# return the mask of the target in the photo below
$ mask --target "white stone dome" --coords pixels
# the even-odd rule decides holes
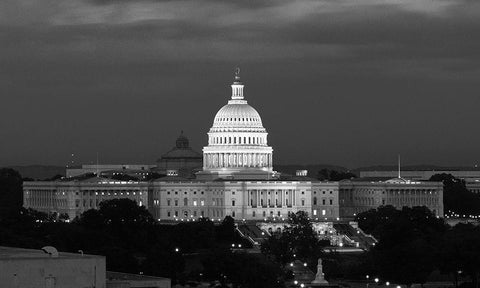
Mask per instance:
[[[235,127],[239,128],[243,127],[248,128],[263,128],[262,121],[260,116],[258,112],[252,107],[245,102],[247,101],[242,101],[243,103],[236,103],[232,104],[230,103],[222,107],[217,113],[214,119],[213,128],[230,127]],[[229,100],[232,102],[241,102],[238,100]]]

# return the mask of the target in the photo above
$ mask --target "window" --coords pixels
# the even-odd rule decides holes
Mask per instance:
[[[277,211],[278,218],[279,217],[281,216],[281,212],[279,211]]]
[[[331,206],[332,204],[333,206],[333,199],[331,199],[329,201]]]
[[[178,217],[178,211],[175,211],[175,217]]]
[[[167,206],[170,206],[171,204],[171,200],[169,199],[167,199]]]
[[[313,200],[313,205],[317,205],[317,197],[314,197]]]
[[[252,217],[255,217],[256,216],[256,212],[254,210],[252,213]]]
[[[305,200],[303,199],[301,200],[302,206],[305,206]]]
[[[323,216],[326,215],[326,210],[322,210],[322,214]]]
[[[316,216],[317,214],[317,210],[313,210],[313,215]]]
[[[184,201],[184,206],[187,206],[188,204],[188,199],[186,198],[185,197],[183,203]]]
[[[200,203],[201,206],[204,206],[205,205],[205,201],[203,200],[201,200]]]
[[[232,211],[232,217],[235,217],[235,211]]]
[[[325,205],[326,204],[326,200],[324,199],[322,199],[322,205]]]
[[[262,214],[263,214],[263,218],[264,217],[266,216],[266,212],[264,210]]]
[[[175,206],[178,206],[178,201],[179,200],[175,199]]]
[[[235,200],[233,198],[232,202],[232,206],[235,206]]]
[[[197,206],[197,200],[194,200],[193,203],[194,206]]]

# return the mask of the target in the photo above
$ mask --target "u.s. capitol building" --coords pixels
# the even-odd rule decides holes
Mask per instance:
[[[217,112],[208,134],[208,145],[203,148],[203,161],[189,146],[188,139],[181,134],[174,148],[155,165],[136,165],[134,171],[123,165],[95,165],[67,171],[67,177],[56,181],[33,181],[24,183],[24,207],[51,213],[66,214],[72,219],[87,210],[98,208],[101,201],[118,198],[131,198],[141,205],[145,205],[156,219],[174,221],[207,217],[213,219],[221,219],[228,215],[238,220],[250,220],[281,219],[299,211],[307,211],[313,219],[327,221],[351,218],[357,213],[383,205],[392,205],[398,208],[405,206],[426,206],[438,216],[443,217],[443,184],[438,182],[409,181],[400,177],[392,179],[363,179],[328,182],[309,178],[303,173],[292,176],[275,172],[273,168],[273,149],[268,144],[268,134],[257,111],[249,105],[244,97],[243,85],[237,72],[233,83],[231,100]],[[156,171],[168,175],[152,180],[115,180],[108,176],[123,173],[145,176]],[[81,172],[96,172],[96,176],[82,177]],[[188,163],[189,172],[178,173]]]

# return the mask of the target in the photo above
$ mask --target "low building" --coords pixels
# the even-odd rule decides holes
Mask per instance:
[[[403,178],[414,180],[425,181],[430,179],[432,175],[439,174],[449,174],[455,177],[466,181],[471,180],[480,179],[480,170],[469,170],[451,169],[437,170],[430,169],[428,170],[402,170],[401,173]],[[360,178],[378,177],[387,178],[393,178],[398,176],[398,170],[377,171],[375,170],[366,170],[364,171],[360,171]]]
[[[107,278],[106,287],[109,288],[171,288],[171,280],[167,278],[149,276],[134,274],[115,272],[107,271]]]
[[[27,181],[23,182],[24,208],[30,208],[47,213],[67,214],[71,220],[90,209],[97,209],[102,201],[111,199],[126,198],[136,201],[140,205],[147,206],[148,200],[148,192],[149,182],[133,181],[122,181],[99,177],[86,178],[62,179],[55,181]]]
[[[443,184],[440,182],[432,182],[412,181],[401,178],[394,178],[390,179],[380,178],[361,178],[357,179],[339,181],[339,194],[340,218],[348,218],[353,217],[357,214],[380,206],[391,205],[398,209],[405,207],[425,206],[430,209],[433,213],[439,217],[443,217],[444,213],[443,204]]]
[[[85,287],[106,288],[106,282],[105,257],[92,255],[57,252],[55,248],[48,246],[40,250],[5,247],[0,247],[0,287],[23,288],[35,288],[39,287],[52,288],[72,288]]]
[[[156,167],[156,165],[146,164],[88,164],[86,165],[82,165],[79,167],[67,167],[66,172],[66,178],[77,177],[86,174],[93,174],[99,176],[103,174],[107,175],[115,173],[124,174],[136,177],[140,179],[152,172],[150,170]]]

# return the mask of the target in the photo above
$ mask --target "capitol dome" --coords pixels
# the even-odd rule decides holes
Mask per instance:
[[[245,103],[246,104],[228,104],[222,107],[217,113],[214,119],[213,128],[230,127],[260,128],[263,128],[262,122],[261,118],[259,114],[254,108],[249,105]]]
[[[251,106],[247,102],[244,98],[243,91],[244,86],[239,77],[239,69],[237,69],[234,81],[231,86],[232,90],[232,95],[228,103],[219,110],[214,118],[213,124],[208,133],[208,145],[203,148],[204,158],[204,171],[217,173],[221,176],[254,171],[272,172],[272,155],[273,149],[267,145],[267,136],[268,134],[263,126],[261,117],[257,111]]]

